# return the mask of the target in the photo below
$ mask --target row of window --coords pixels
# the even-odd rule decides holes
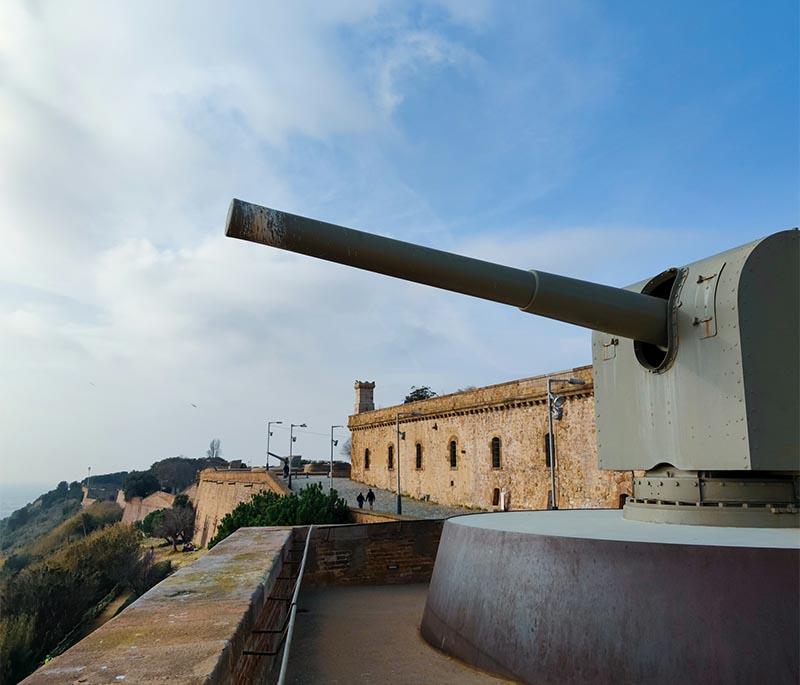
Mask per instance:
[[[493,437],[490,442],[490,452],[492,469],[501,469],[501,441],[499,437]],[[449,460],[451,469],[458,469],[458,448],[457,441],[454,439],[449,442],[448,449]],[[420,443],[416,443],[415,448],[415,468],[420,471],[423,467],[423,448]],[[545,465],[550,468],[550,433],[544,434],[544,443]],[[387,465],[389,470],[394,470],[394,445],[390,444],[387,448]],[[366,470],[370,469],[371,454],[369,449],[365,449],[364,456],[364,467]]]

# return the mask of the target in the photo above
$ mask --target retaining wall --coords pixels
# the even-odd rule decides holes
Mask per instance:
[[[409,520],[378,523],[315,527],[309,552],[304,583],[311,585],[361,585],[430,582],[443,524],[443,520]]]

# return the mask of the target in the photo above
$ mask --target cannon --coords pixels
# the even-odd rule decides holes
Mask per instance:
[[[509,305],[527,312],[592,329],[592,354],[595,382],[598,454],[600,468],[636,472],[633,496],[625,504],[624,517],[641,521],[747,527],[800,527],[800,409],[798,336],[800,329],[800,236],[797,229],[782,231],[684,266],[668,268],[649,279],[621,289],[539,271],[517,269],[330,224],[233,199],[227,218],[226,235]]]

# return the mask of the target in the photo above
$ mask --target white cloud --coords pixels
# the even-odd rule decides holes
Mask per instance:
[[[484,61],[473,51],[431,32],[418,30],[405,33],[399,41],[389,47],[380,63],[377,77],[379,98],[384,111],[390,114],[402,103],[409,82],[419,78],[421,73],[433,67],[440,68],[454,68],[460,71],[479,70]]]
[[[486,3],[442,2],[435,21],[410,23],[399,5],[369,2],[303,3],[29,3],[5,1],[0,10],[0,50],[0,356],[0,427],[13,460],[3,465],[6,480],[30,481],[32,472],[50,480],[81,477],[90,462],[94,473],[141,466],[173,453],[200,454],[211,437],[221,436],[227,456],[255,458],[260,454],[266,418],[300,419],[323,430],[350,412],[353,378],[375,378],[381,404],[391,404],[411,385],[429,384],[444,391],[587,361],[586,336],[531,317],[521,324],[519,312],[223,238],[222,229],[229,198],[237,196],[386,233],[407,226],[401,236],[514,263],[530,255],[532,265],[564,265],[562,237],[541,236],[500,246],[496,237],[459,238],[376,149],[383,137],[404,136],[390,115],[421,80],[443,68],[478,76],[488,68],[481,56],[443,31],[451,23],[475,32],[492,22]],[[608,232],[587,230],[571,237],[586,260],[605,248]],[[313,457],[327,454],[327,439],[307,434],[305,452]],[[351,30],[365,38],[359,52],[344,51],[342,34]],[[355,171],[345,176],[337,156],[346,150]],[[560,344],[531,347],[533,339],[557,335]]]

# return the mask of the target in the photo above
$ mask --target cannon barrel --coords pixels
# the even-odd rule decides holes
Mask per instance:
[[[335,225],[233,199],[226,222],[226,235],[362,269],[518,307],[523,311],[635,340],[666,347],[668,321],[666,300],[630,291],[539,271],[512,268]]]

